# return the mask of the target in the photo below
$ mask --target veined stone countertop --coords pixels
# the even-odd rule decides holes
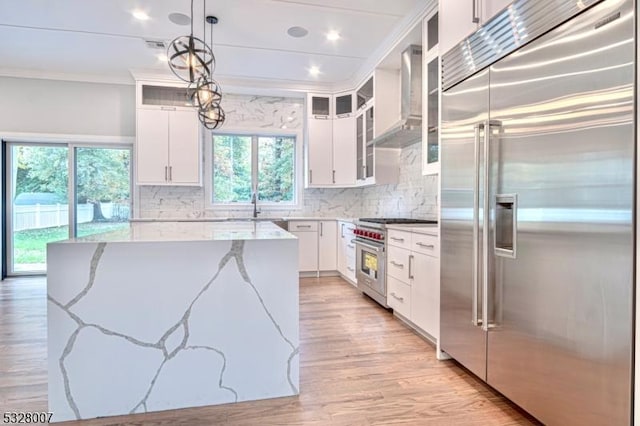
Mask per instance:
[[[399,230],[404,231],[425,234],[438,236],[439,232],[437,224],[391,224],[386,226],[387,229]]]
[[[237,217],[239,218],[229,217],[206,217],[202,218],[181,218],[165,219],[163,218],[157,219],[135,218],[130,220],[131,223],[142,223],[165,222],[223,222],[234,221],[234,219],[238,219],[238,221],[252,221],[252,218]],[[353,222],[359,219],[355,218],[333,217],[322,217],[316,216],[312,217],[308,216],[289,216],[285,217],[279,216],[281,217],[260,217],[254,220],[258,222],[271,221],[308,221],[329,220],[333,220],[347,222]]]
[[[65,240],[56,243],[137,242],[169,242],[202,241],[256,240],[272,240],[295,239],[296,237],[269,221],[258,221],[174,222],[159,221],[155,222],[131,222],[128,227],[119,230]]]

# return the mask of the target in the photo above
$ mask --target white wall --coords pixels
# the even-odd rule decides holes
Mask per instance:
[[[106,84],[6,77],[0,77],[0,135],[11,133],[73,134],[80,135],[115,136],[135,136],[135,85]]]

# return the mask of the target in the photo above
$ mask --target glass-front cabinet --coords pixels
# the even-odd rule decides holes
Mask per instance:
[[[423,46],[428,47],[423,56],[423,70],[427,70],[423,75],[423,103],[422,154],[423,160],[422,169],[423,175],[438,174],[440,170],[439,153],[439,142],[440,134],[439,130],[440,114],[440,58],[438,44],[438,12],[426,18],[423,22]]]

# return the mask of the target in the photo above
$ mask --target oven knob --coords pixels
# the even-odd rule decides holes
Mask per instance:
[[[382,239],[382,235],[378,233],[378,234],[375,235],[375,237],[377,240],[381,240]]]
[[[367,237],[372,238],[373,238],[374,233],[370,231],[367,231],[366,234]]]

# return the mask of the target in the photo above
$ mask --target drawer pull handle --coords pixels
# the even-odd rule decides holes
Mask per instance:
[[[347,267],[348,270],[352,272],[355,272],[355,269],[350,267]]]
[[[296,225],[296,226],[298,229],[303,228],[311,228],[311,225]]]
[[[427,244],[420,242],[415,243],[419,246],[429,248],[433,248],[431,249],[435,248],[435,245],[431,244]]]
[[[403,297],[399,297],[394,293],[396,292],[392,292],[391,295],[393,297],[399,301],[402,302],[404,301],[404,298]]]
[[[391,240],[399,242],[403,242],[405,241],[404,238],[390,237]]]
[[[394,266],[401,268],[404,268],[404,265],[402,264],[397,263],[394,261],[390,261],[390,263]]]

